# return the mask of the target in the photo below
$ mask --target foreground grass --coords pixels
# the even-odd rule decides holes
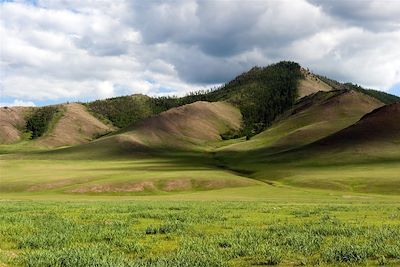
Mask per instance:
[[[381,264],[400,265],[400,204],[325,204],[321,205],[307,204],[281,204],[261,202],[238,202],[138,201],[93,201],[77,202],[55,201],[4,201],[0,201],[0,264],[15,266],[224,266],[279,265],[283,266],[306,265],[332,266],[354,264],[364,266]]]

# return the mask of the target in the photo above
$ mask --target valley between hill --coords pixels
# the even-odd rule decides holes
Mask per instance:
[[[312,73],[293,62],[282,62],[263,68],[256,67],[214,90],[193,93],[183,97],[166,97],[154,98],[141,95],[126,96],[86,103],[70,103],[38,108],[0,108],[0,266],[231,266],[276,265],[284,266],[315,265],[324,266],[353,265],[368,266],[400,264],[400,205],[400,101],[395,96],[349,84],[343,84]]]

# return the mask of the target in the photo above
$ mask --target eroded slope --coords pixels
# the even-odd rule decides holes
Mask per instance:
[[[60,146],[80,144],[88,142],[99,136],[100,136],[112,131],[112,128],[100,121],[88,112],[86,108],[82,105],[77,103],[63,104],[64,111],[61,118],[56,123],[51,131],[44,136],[35,141],[38,145],[49,147],[55,147]]]
[[[0,144],[7,144],[16,142],[20,140],[22,135],[23,131],[22,131],[25,126],[26,120],[26,112],[32,108],[22,107],[2,107],[0,110]]]

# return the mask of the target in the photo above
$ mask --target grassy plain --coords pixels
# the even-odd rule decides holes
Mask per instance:
[[[397,186],[399,166],[396,152],[392,159],[372,161],[362,157],[346,165],[331,157],[310,161],[305,157],[298,160],[291,158],[299,156],[283,154],[266,160],[264,151],[248,151],[242,154],[211,152],[173,152],[154,154],[130,154],[106,153],[93,157],[82,150],[74,154],[67,150],[45,151],[20,145],[0,146],[0,266],[241,266],[262,265],[297,266],[346,266],[350,265],[369,266],[383,265],[400,266],[400,199]],[[247,159],[246,153],[253,153],[251,161]],[[371,188],[373,192],[365,193],[365,188]],[[373,183],[383,183],[383,188]]]
[[[293,266],[306,265],[333,266],[355,264],[366,266],[386,265],[397,266],[400,262],[400,205],[391,203],[375,203],[370,199],[358,200],[344,199],[337,203],[309,204],[295,202],[289,197],[282,203],[263,201],[163,201],[120,200],[95,201],[88,196],[86,201],[0,201],[0,260],[3,265],[20,266],[234,266],[267,265]]]

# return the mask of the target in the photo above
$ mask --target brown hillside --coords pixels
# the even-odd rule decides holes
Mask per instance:
[[[343,90],[344,91],[320,92],[316,93],[301,100],[269,128],[261,133],[255,136],[249,141],[244,142],[231,145],[224,148],[226,150],[233,150],[264,149],[269,152],[277,152],[290,149],[308,144],[330,135],[351,125],[358,121],[362,116],[383,105],[379,100],[359,92]]]
[[[213,103],[200,101],[194,103],[171,109],[156,116],[144,120],[135,127],[133,132],[153,143],[160,143],[167,142],[171,139],[180,139],[188,141],[190,140],[196,142],[221,140],[221,134],[231,130],[236,130],[240,128],[241,122],[241,114],[239,110],[228,103],[220,102]]]
[[[120,156],[121,153],[136,154],[146,153],[151,150],[161,148],[184,149],[194,149],[199,145],[204,145],[208,142],[221,140],[221,134],[240,128],[242,116],[239,110],[230,104],[223,102],[213,102],[213,103],[201,101],[171,109],[153,117],[144,120],[138,124],[122,133],[99,139],[84,145],[70,148],[59,152],[72,152],[75,157],[79,156],[75,153],[82,154],[83,157],[100,157],[103,155],[111,156],[116,155]]]
[[[0,144],[6,144],[16,142],[20,140],[22,132],[21,131],[25,126],[26,121],[25,118],[26,113],[32,108],[26,107],[2,107],[0,110]]]
[[[332,87],[318,78],[318,77],[307,70],[306,70],[302,68],[301,71],[305,78],[300,80],[300,82],[298,88],[298,98],[301,98],[317,92],[320,91],[328,91],[332,90]]]
[[[43,146],[52,147],[80,144],[90,141],[94,138],[105,134],[111,131],[112,129],[90,114],[83,105],[76,103],[64,104],[65,111],[50,133],[37,140],[36,143]]]
[[[384,106],[373,111],[367,114],[356,123],[355,124],[332,135],[318,142],[319,145],[330,146],[351,145],[373,142],[380,142],[395,143],[400,141],[400,102]]]
[[[358,121],[361,117],[375,109],[380,107],[384,104],[376,99],[359,92],[353,91],[346,91],[313,106],[295,115],[290,119],[296,119],[307,123],[297,128],[278,140],[273,146],[278,147],[288,147],[289,144],[300,145],[317,140],[347,127]],[[300,125],[294,122],[294,125],[300,126]]]

